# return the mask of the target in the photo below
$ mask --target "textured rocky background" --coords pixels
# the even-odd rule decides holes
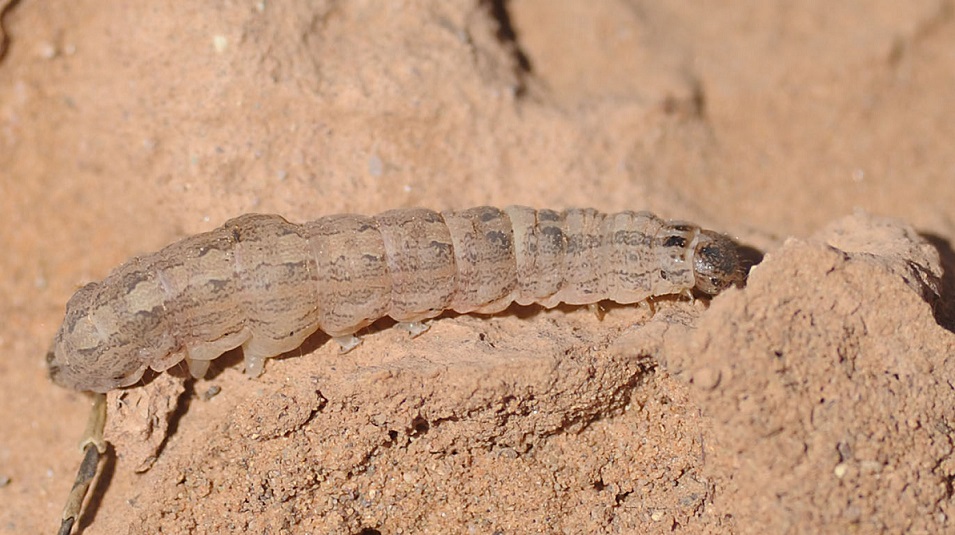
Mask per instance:
[[[709,303],[662,299],[655,310],[612,306],[602,322],[585,309],[512,309],[495,317],[447,316],[414,341],[380,321],[347,356],[319,335],[251,381],[234,353],[218,360],[209,379],[189,381],[181,370],[111,396],[109,439],[114,449],[82,522],[85,533],[674,533],[936,532],[955,529],[955,357],[952,238],[955,234],[955,17],[951,1],[735,2],[520,0],[503,1],[110,3],[21,0],[3,18],[11,44],[0,66],[0,385],[0,533],[52,533],[80,458],[76,445],[86,420],[86,399],[49,383],[43,357],[70,293],[127,259],[245,212],[277,212],[297,222],[336,212],[374,213],[396,207],[461,208],[479,204],[643,209],[716,228],[767,254],[744,289],[729,291]]]

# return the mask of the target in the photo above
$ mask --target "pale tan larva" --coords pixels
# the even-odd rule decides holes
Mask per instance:
[[[561,212],[513,206],[502,209],[487,207],[440,212],[423,209],[398,209],[374,216],[334,215],[297,226],[276,215],[249,214],[233,219],[213,231],[189,237],[152,254],[132,259],[112,272],[104,281],[83,286],[68,302],[66,316],[46,359],[54,382],[73,389],[102,392],[136,383],[148,367],[161,372],[185,359],[194,375],[203,376],[210,360],[241,345],[248,374],[259,375],[266,359],[293,349],[319,328],[347,347],[358,343],[352,334],[385,315],[411,326],[446,311],[498,313],[511,304],[587,304],[609,299],[625,305],[661,295],[686,293],[694,289],[712,295],[743,278],[736,246],[729,238],[687,223],[665,221],[647,212],[600,213],[591,209],[572,209]]]

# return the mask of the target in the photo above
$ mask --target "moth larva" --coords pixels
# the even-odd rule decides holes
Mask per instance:
[[[505,208],[481,207],[460,211],[437,212],[425,209],[398,209],[374,216],[336,215],[297,225],[275,215],[245,214],[210,232],[188,237],[152,254],[134,258],[110,273],[104,281],[83,286],[67,303],[66,317],[46,358],[54,382],[73,389],[103,392],[137,382],[148,367],[161,372],[185,359],[193,375],[202,376],[212,358],[241,345],[248,374],[260,374],[265,360],[295,348],[319,328],[348,348],[358,342],[353,333],[386,315],[411,326],[446,311],[498,313],[514,302],[524,305],[590,304],[607,299],[626,304],[661,295],[687,293],[694,288],[710,296],[743,279],[736,245],[728,238],[687,223],[665,221],[645,211],[604,214],[591,209],[571,209],[560,212],[513,206]]]

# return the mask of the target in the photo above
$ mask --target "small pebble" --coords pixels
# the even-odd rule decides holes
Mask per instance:
[[[834,475],[839,479],[843,478],[846,474],[848,470],[848,466],[844,463],[839,463],[834,469]]]

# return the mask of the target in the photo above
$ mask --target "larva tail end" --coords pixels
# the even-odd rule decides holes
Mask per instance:
[[[713,296],[732,285],[739,285],[743,282],[745,275],[737,244],[728,237],[709,231],[702,231],[693,255],[695,283],[695,288],[704,293]]]

